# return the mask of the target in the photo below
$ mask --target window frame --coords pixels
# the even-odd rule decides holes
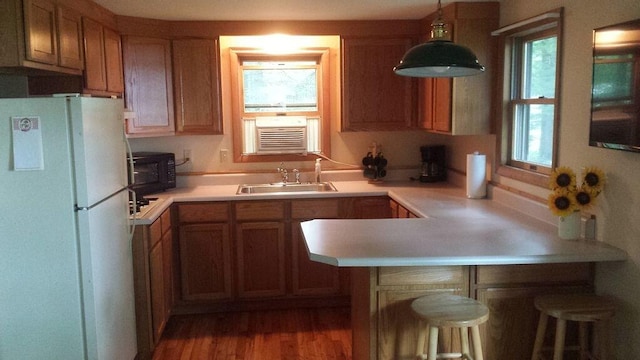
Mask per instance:
[[[318,153],[309,153],[308,155],[294,154],[243,154],[243,127],[242,120],[247,117],[266,116],[278,116],[280,112],[244,112],[244,101],[242,65],[244,61],[272,61],[313,60],[318,62],[317,84],[318,88],[318,111],[295,111],[287,112],[286,115],[293,116],[299,115],[320,118],[320,155],[330,154],[330,99],[329,95],[330,85],[329,70],[330,62],[330,48],[304,48],[291,53],[283,54],[277,54],[269,53],[262,49],[230,48],[231,81],[232,99],[232,117],[234,162],[261,162],[294,161],[312,161],[318,157]]]
[[[563,9],[559,8],[513,25],[505,27],[498,31],[499,48],[503,50],[502,58],[498,59],[502,77],[498,80],[501,87],[497,94],[498,98],[495,103],[498,104],[496,111],[498,121],[497,128],[497,144],[496,171],[498,175],[535,185],[546,187],[551,170],[556,166],[559,140],[561,84],[562,46],[562,31]],[[525,104],[529,105],[542,104],[554,104],[554,122],[553,129],[554,133],[551,166],[547,167],[542,165],[519,161],[512,159],[513,135],[513,128],[515,112],[515,104]],[[522,84],[516,76],[523,72],[520,54],[515,54],[519,48],[516,43],[523,43],[527,40],[545,38],[555,34],[557,42],[555,88],[555,99],[546,98],[536,99],[521,99]]]

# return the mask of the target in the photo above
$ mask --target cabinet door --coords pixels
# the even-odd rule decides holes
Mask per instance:
[[[238,291],[240,298],[265,297],[273,297],[285,295],[286,288],[285,283],[285,224],[281,222],[250,222],[237,224],[237,279]]]
[[[122,59],[122,50],[120,34],[113,30],[108,28],[103,29],[104,35],[104,48],[106,80],[106,90],[109,92],[121,94],[124,90],[123,68]]]
[[[420,109],[421,115],[421,127],[427,130],[447,133],[451,132],[451,107],[452,85],[452,80],[445,78],[427,78],[420,79],[421,95]]]
[[[493,288],[481,289],[477,291],[477,299],[488,306],[490,313],[490,319],[480,327],[485,359],[530,359],[532,352],[539,318],[539,314],[534,305],[534,300],[536,296],[545,294],[587,292],[588,287],[533,287],[529,288]],[[574,334],[576,329],[572,327],[574,324],[569,323],[567,332],[568,336],[566,343],[577,343]],[[547,329],[555,329],[554,325],[550,323]],[[554,340],[548,339],[547,344],[552,344]]]
[[[163,297],[164,303],[164,315],[167,321],[174,303],[173,294],[173,241],[172,237],[173,233],[169,228],[162,236],[161,244],[162,250],[163,280],[163,287],[164,293]]]
[[[127,134],[135,136],[154,136],[171,135],[175,133],[174,124],[174,115],[172,85],[170,40],[132,36],[123,38],[123,53],[125,88],[125,100],[128,110],[135,112],[135,117],[127,120]]]
[[[176,40],[172,41],[173,51],[173,70],[176,116],[176,132],[183,134],[222,134],[222,120],[220,110],[219,57],[217,48],[217,41],[206,39],[189,39],[187,40]]]
[[[56,28],[55,5],[52,1],[46,0],[24,0],[25,22],[25,39],[27,43],[26,54],[27,59],[48,64],[56,65],[58,61],[58,53],[56,37]]]
[[[385,197],[364,197],[362,198],[356,198],[352,199],[350,208],[346,217],[346,218],[367,219],[372,219],[391,218],[391,206],[390,208],[389,198]]]
[[[102,91],[106,90],[106,83],[107,83],[104,59],[105,59],[104,48],[104,43],[103,26],[97,22],[88,18],[83,18],[83,27],[85,47],[85,88],[92,90],[98,90]]]
[[[179,250],[180,254],[180,267],[182,282],[182,299],[187,300],[218,299],[227,299],[232,297],[231,282],[231,259],[229,229],[228,224],[191,224],[180,226]]]
[[[58,39],[59,49],[59,65],[61,66],[80,70],[84,68],[82,29],[82,19],[80,13],[64,7],[58,6],[57,11]]]
[[[377,269],[377,287],[375,295],[377,325],[376,327],[377,359],[414,359],[417,345],[417,336],[419,327],[425,325],[420,323],[412,313],[410,305],[413,300],[424,295],[443,292],[451,293],[463,296],[468,296],[469,268],[464,266],[435,266],[431,267],[386,267]],[[440,337],[440,344],[459,352],[459,337],[457,332],[443,331]]]
[[[452,79],[437,78],[435,79],[430,79],[433,87],[433,96],[431,105],[433,109],[433,130],[441,132],[451,132],[452,128],[451,106],[452,100],[451,98],[452,94]]]
[[[163,256],[163,248],[160,241],[153,247],[152,247],[149,253],[149,270],[150,282],[152,323],[153,339],[154,343],[158,342],[161,336],[166,320],[166,313],[165,304]]]
[[[338,294],[340,290],[339,268],[338,267],[325,264],[310,260],[302,235],[299,222],[292,222],[292,291],[294,295],[323,295]]]
[[[415,126],[416,109],[416,81],[412,78],[396,75],[392,70],[405,53],[412,45],[413,41],[409,38],[381,39],[353,39],[345,38],[342,45],[343,57],[343,96],[342,131],[398,130],[411,128]]]

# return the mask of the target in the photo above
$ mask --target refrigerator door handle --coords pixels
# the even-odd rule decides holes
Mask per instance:
[[[133,238],[136,224],[135,223],[136,218],[137,214],[134,212],[135,213],[131,216],[127,216],[128,226],[129,227],[128,234],[129,242],[132,246],[133,244]],[[129,188],[127,188],[127,192],[128,191],[133,202],[133,204],[137,204],[137,199],[135,191],[134,191]]]
[[[126,135],[126,132],[123,127],[123,139],[126,145],[127,157],[127,165],[129,168],[129,172],[128,170],[129,177],[128,182],[130,186],[135,184],[134,162],[132,153],[132,149],[129,141]],[[136,198],[134,196],[134,204],[135,202]]]
[[[125,190],[129,190],[129,188],[128,187],[124,187],[114,192],[100,200],[88,206],[79,206],[76,204],[74,205],[74,209],[76,212],[79,211],[86,211],[90,210],[120,193]]]

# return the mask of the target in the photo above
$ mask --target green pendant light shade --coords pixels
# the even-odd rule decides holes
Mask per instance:
[[[440,1],[438,1],[438,17],[432,24],[431,39],[425,43],[413,47],[405,54],[399,64],[394,68],[394,72],[399,75],[413,77],[460,77],[480,74],[484,71],[484,67],[479,62],[476,55],[468,48],[464,46],[457,45],[448,39],[446,25],[442,18],[442,13]]]

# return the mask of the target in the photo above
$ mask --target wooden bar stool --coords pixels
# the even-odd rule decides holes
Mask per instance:
[[[608,339],[608,322],[613,317],[615,310],[615,305],[612,299],[605,297],[588,294],[568,294],[566,295],[547,295],[537,297],[534,301],[534,305],[541,312],[532,356],[532,360],[542,359],[541,354],[549,315],[557,319],[555,334],[555,342],[553,350],[553,360],[562,360],[565,349],[565,337],[567,321],[573,321],[578,322],[578,336],[579,344],[577,348],[581,360],[590,359],[606,360]],[[589,349],[588,332],[587,323],[593,323],[594,327],[593,339],[598,341],[599,350]]]
[[[416,316],[422,320],[427,325],[420,330],[416,355],[418,359],[433,360],[440,358],[445,358],[449,359],[456,358],[472,360],[483,360],[483,355],[478,325],[486,321],[489,317],[489,311],[486,306],[475,300],[465,297],[444,293],[439,294],[427,295],[416,299],[412,302],[411,307]],[[461,353],[437,353],[439,327],[459,328],[461,340]],[[473,357],[469,351],[469,337],[468,328],[471,328],[473,348]],[[424,357],[424,347],[428,337],[427,357]]]

